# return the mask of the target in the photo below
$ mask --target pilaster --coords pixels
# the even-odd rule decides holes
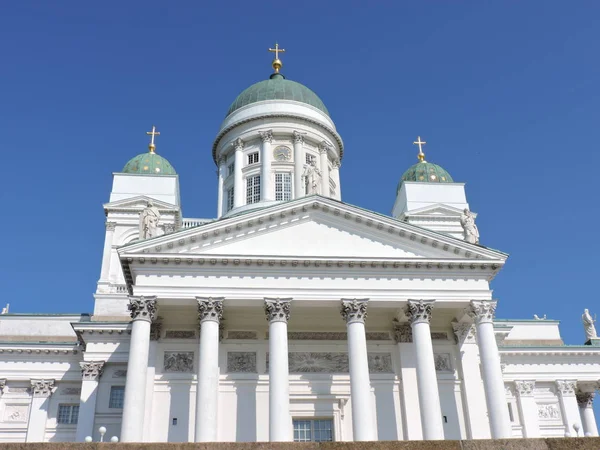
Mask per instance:
[[[55,390],[55,380],[31,379],[31,384],[32,400],[30,410],[29,420],[27,426],[26,442],[44,442],[45,436],[46,425],[48,414],[49,399]]]
[[[260,161],[261,165],[261,200],[266,201],[273,200],[274,196],[273,193],[271,171],[271,160],[272,156],[271,151],[271,145],[273,137],[273,133],[272,130],[268,130],[259,132],[262,142]]]
[[[97,392],[99,380],[102,375],[105,363],[104,361],[88,361],[80,363],[82,378],[82,385],[81,389],[79,411],[76,434],[76,442],[84,442],[85,437],[93,435],[97,398]]]
[[[559,399],[559,403],[563,420],[563,424],[565,428],[565,436],[572,436],[575,432],[575,425],[581,426],[581,419],[577,402],[576,397],[577,384],[576,380],[555,380],[556,391]]]
[[[521,380],[514,382],[515,389],[521,422],[523,429],[523,437],[528,438],[532,438],[541,437],[538,415],[538,408],[534,397],[535,381],[533,380]]]

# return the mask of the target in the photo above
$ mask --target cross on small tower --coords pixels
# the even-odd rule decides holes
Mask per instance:
[[[276,41],[275,47],[274,49],[270,48],[267,51],[275,53],[275,59],[279,59],[279,55],[278,57],[279,52],[285,53],[283,52],[287,51],[284,49],[280,49],[277,42]]]
[[[425,155],[423,151],[422,150],[422,145],[426,144],[426,142],[421,140],[420,136],[418,136],[417,141],[413,142],[414,145],[418,145],[419,149],[418,159],[422,162],[423,160],[424,162]]]
[[[155,148],[154,140],[156,135],[157,137],[161,133],[156,131],[156,128],[153,124],[152,131],[148,132],[146,132],[147,135],[151,135],[151,141],[149,145],[150,152],[154,152]]]

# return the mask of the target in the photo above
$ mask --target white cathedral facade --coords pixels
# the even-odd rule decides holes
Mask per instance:
[[[155,151],[153,128],[150,151],[132,158],[121,172],[114,173],[112,191],[105,205],[106,232],[94,309],[90,314],[0,314],[0,442],[83,441],[89,436],[98,441],[98,427],[126,442],[287,441],[345,441],[502,438],[599,435],[591,403],[600,381],[600,341],[591,338],[586,345],[563,345],[557,320],[497,320],[490,283],[505,264],[508,255],[481,244],[462,182],[455,181],[442,167],[426,161],[419,141],[419,160],[400,180],[391,217],[342,202],[340,168],[345,146],[325,105],[313,91],[280,75],[281,62],[275,59],[273,76],[246,89],[233,102],[211,148],[218,171],[217,219],[183,218],[175,168]]]

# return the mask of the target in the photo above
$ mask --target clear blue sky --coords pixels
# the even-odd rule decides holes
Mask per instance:
[[[600,313],[597,256],[599,157],[599,52],[600,3],[591,1],[569,2],[444,1],[382,2],[304,2],[80,1],[40,2],[4,2],[0,19],[0,149],[2,160],[2,303],[11,302],[12,312],[53,312],[92,311],[94,286],[99,275],[104,232],[103,202],[108,201],[112,172],[121,170],[128,159],[146,150],[148,129],[155,123],[161,133],[157,151],[169,159],[180,175],[185,217],[215,217],[217,181],[210,148],[230,102],[246,87],[269,76],[271,56],[265,50],[277,40],[287,51],[283,58],[285,75],[310,87],[324,100],[347,146],[341,171],[343,201],[390,214],[399,177],[416,160],[415,137],[420,134],[427,142],[427,159],[445,167],[457,181],[466,182],[471,209],[477,212],[482,244],[510,253],[509,262],[492,285],[499,300],[498,317],[531,318],[534,313],[561,320],[566,343],[583,343],[580,317],[584,307]]]

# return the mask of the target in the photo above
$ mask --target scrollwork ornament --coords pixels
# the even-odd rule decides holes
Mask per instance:
[[[301,133],[297,131],[293,131],[293,135],[294,143],[297,144],[303,144],[304,142],[304,135]]]
[[[595,396],[595,392],[587,392],[577,391],[576,393],[576,397],[578,404],[579,408],[592,408],[593,406],[593,401]]]
[[[223,297],[218,298],[208,297],[209,298],[197,297],[196,299],[198,303],[198,319],[200,323],[207,321],[211,321],[219,323],[221,321],[223,314]]]
[[[495,315],[496,306],[496,302],[492,301],[477,301],[473,300],[467,308],[466,311],[469,316],[474,320],[476,324],[487,323],[492,323]]]
[[[409,300],[404,310],[405,315],[407,316],[411,325],[414,325],[420,323],[425,323],[429,324],[431,320],[434,301],[432,300]]]
[[[284,299],[276,298],[265,298],[264,307],[268,322],[283,322],[287,323],[290,317],[291,302],[291,298]]]
[[[90,361],[88,362],[80,362],[80,365],[82,373],[82,379],[85,380],[97,381],[101,376],[103,372],[105,363],[104,361]]]
[[[132,320],[145,320],[151,322],[155,320],[156,316],[157,308],[157,304],[156,297],[142,297],[144,296],[134,297],[133,296],[129,298],[130,302],[128,306]]]
[[[259,134],[263,142],[271,143],[273,138],[273,134],[272,130],[268,130],[264,131],[260,131]]]
[[[577,388],[577,384],[575,380],[556,380],[556,386],[557,390],[560,394],[564,396],[569,395],[575,395],[576,390]]]
[[[515,389],[517,394],[522,397],[529,396],[533,396],[534,391],[535,387],[535,380],[523,380],[521,381],[514,381]]]
[[[31,381],[31,387],[32,393],[34,397],[50,397],[55,389],[55,380],[53,379],[48,380],[40,379],[32,380]]]
[[[367,317],[367,309],[368,299],[342,299],[340,312],[344,320],[349,324],[356,322],[364,323]]]
[[[413,340],[412,331],[412,327],[407,323],[403,323],[394,318],[393,325],[393,335],[395,343],[411,343]]]

